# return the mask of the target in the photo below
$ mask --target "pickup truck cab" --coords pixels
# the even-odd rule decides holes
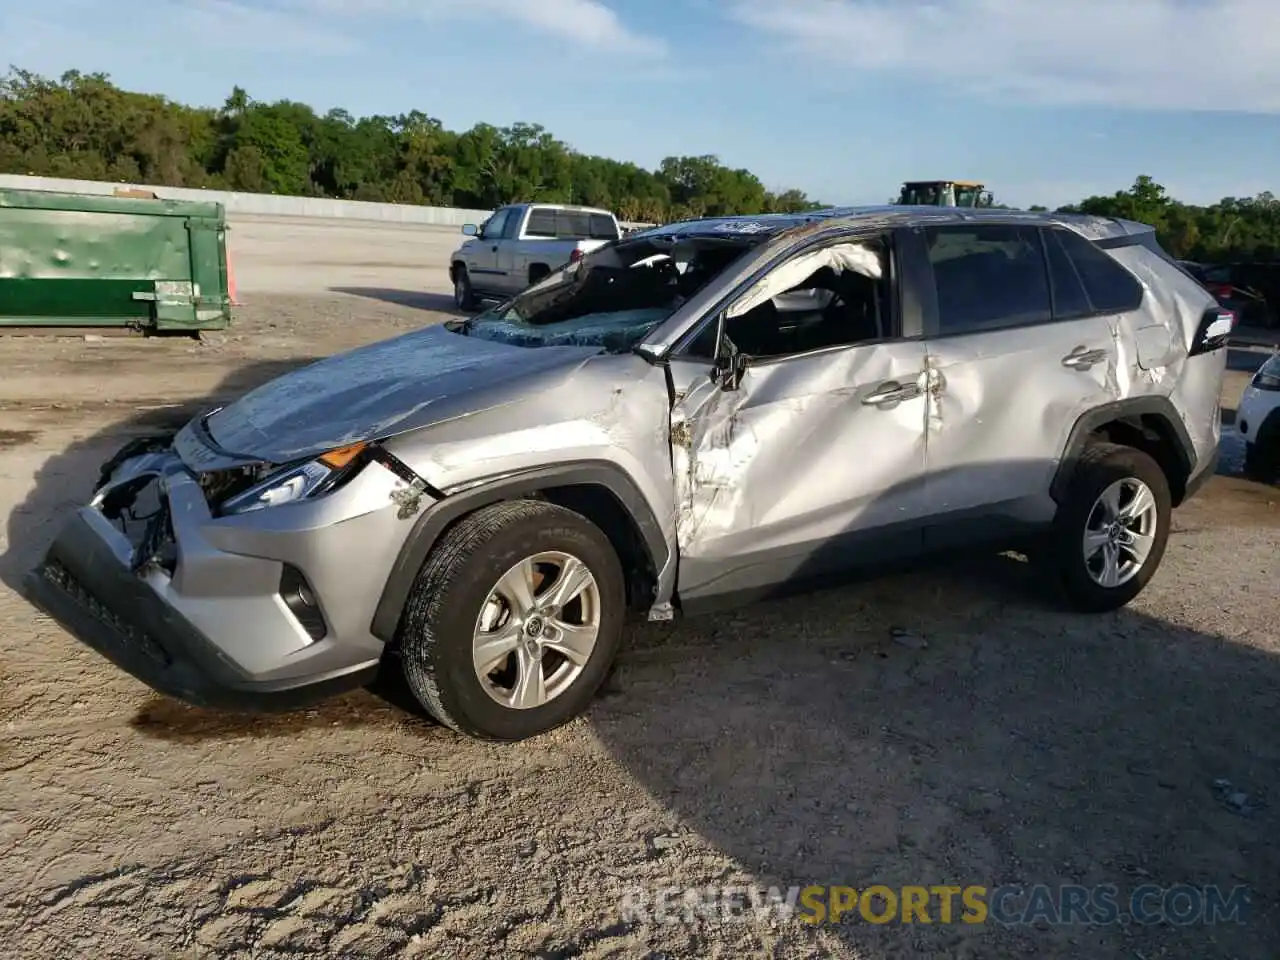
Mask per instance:
[[[614,214],[604,209],[566,205],[523,203],[498,208],[482,225],[465,224],[461,231],[469,237],[451,256],[450,276],[453,283],[455,304],[462,310],[474,310],[482,298],[505,299],[518,293],[574,260],[595,249],[620,238],[622,232]]]

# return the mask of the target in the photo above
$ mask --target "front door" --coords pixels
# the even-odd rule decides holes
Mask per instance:
[[[486,291],[501,291],[505,286],[505,275],[499,264],[499,253],[504,230],[510,211],[505,207],[494,212],[482,226],[480,232],[468,252],[467,266],[474,287]]]
[[[748,358],[744,368],[708,375],[708,361],[675,360],[670,364],[677,395],[671,425],[680,556],[678,586],[682,603],[695,602],[738,590],[759,590],[917,551],[922,541],[919,525],[924,513],[924,344],[918,339],[899,339],[890,244],[884,237],[868,244],[835,244],[829,257],[820,249],[797,254],[743,294],[726,313],[721,351]],[[854,245],[875,252],[871,259],[848,253]]]

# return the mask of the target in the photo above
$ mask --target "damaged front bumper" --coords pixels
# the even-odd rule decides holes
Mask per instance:
[[[28,598],[86,644],[153,689],[192,704],[245,711],[291,709],[369,683],[377,674],[384,644],[323,600],[341,601],[344,581],[337,565],[307,562],[326,548],[325,530],[317,528],[315,513],[301,509],[288,516],[265,516],[257,525],[213,516],[197,477],[171,448],[163,446],[112,460],[93,500],[70,517],[26,583]],[[355,526],[383,523],[392,506],[352,520]]]

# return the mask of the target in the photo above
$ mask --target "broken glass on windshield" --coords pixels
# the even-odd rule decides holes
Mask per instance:
[[[653,237],[607,245],[506,302],[450,329],[475,337],[523,346],[598,346],[618,353],[630,349],[742,255],[751,244],[744,239],[685,239],[678,242]]]

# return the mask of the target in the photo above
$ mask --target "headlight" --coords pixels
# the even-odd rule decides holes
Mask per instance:
[[[1262,366],[1254,376],[1251,385],[1260,389],[1270,391],[1280,391],[1280,361],[1272,359]]]
[[[358,456],[367,449],[367,444],[362,443],[330,451],[309,462],[283,468],[251,488],[228,499],[220,508],[223,515],[242,514],[263,508],[307,500],[332,489],[339,480],[351,474],[359,465]]]

